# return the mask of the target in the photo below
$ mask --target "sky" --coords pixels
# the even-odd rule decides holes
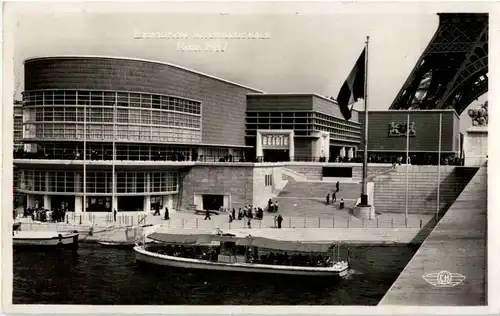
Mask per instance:
[[[138,58],[168,62],[258,89],[270,93],[313,93],[336,97],[340,88],[364,47],[366,36],[370,36],[369,47],[368,90],[369,108],[375,110],[387,110],[438,27],[438,16],[434,14],[282,14],[133,13],[98,13],[85,11],[76,13],[27,13],[19,16],[14,25],[14,49],[15,95],[18,99],[23,88],[23,62],[26,58],[56,55],[99,55]],[[268,39],[194,39],[195,34],[205,32],[257,32],[268,35]],[[133,36],[143,32],[184,33],[188,39],[138,39]],[[205,52],[206,44],[225,47],[224,52]],[[191,52],[180,49],[186,45],[195,45],[202,48],[203,52]],[[462,129],[468,127],[470,120],[466,116]],[[362,110],[362,101],[354,106]],[[485,95],[479,101],[487,100]]]

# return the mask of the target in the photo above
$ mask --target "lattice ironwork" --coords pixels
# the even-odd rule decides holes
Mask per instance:
[[[440,19],[438,29],[392,104],[390,109],[438,109],[453,108],[460,114],[472,102],[488,90],[488,14],[473,14],[447,13],[438,15]]]

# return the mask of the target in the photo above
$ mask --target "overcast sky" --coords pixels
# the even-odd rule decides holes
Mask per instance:
[[[438,26],[438,16],[434,14],[371,14],[281,14],[277,15],[247,14],[210,14],[140,13],[136,14],[78,13],[59,14],[25,14],[19,17],[15,26],[15,91],[18,98],[23,88],[23,60],[34,56],[69,55],[100,55],[139,58],[164,61],[239,83],[271,93],[315,93],[335,97],[363,48],[366,35],[370,36],[369,57],[369,105],[371,109],[387,109],[404,83]],[[252,32],[269,33],[269,39],[245,39],[201,40],[193,38],[196,32]],[[138,32],[181,32],[188,34],[189,39],[133,39]],[[225,52],[179,52],[179,47],[185,45],[197,45],[204,50],[207,43],[225,46]]]

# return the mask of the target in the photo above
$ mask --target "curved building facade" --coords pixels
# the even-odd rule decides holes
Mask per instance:
[[[77,57],[36,58],[25,61],[25,90],[23,94],[23,134],[24,150],[16,153],[15,161],[17,176],[16,191],[27,195],[26,205],[49,209],[62,207],[69,211],[110,211],[114,209],[126,211],[149,210],[155,203],[173,208],[179,190],[179,168],[187,167],[195,161],[245,160],[245,135],[246,95],[260,91],[170,64],[141,60],[106,57]]]

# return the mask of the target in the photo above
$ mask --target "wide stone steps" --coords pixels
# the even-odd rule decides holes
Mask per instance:
[[[289,181],[279,195],[279,197],[296,197],[319,198],[325,200],[327,194],[331,194],[332,192],[336,191],[335,183],[329,182],[299,182]],[[361,184],[357,183],[340,183],[340,190],[337,194],[337,200],[341,197],[345,199],[356,199],[360,196],[361,192]]]

